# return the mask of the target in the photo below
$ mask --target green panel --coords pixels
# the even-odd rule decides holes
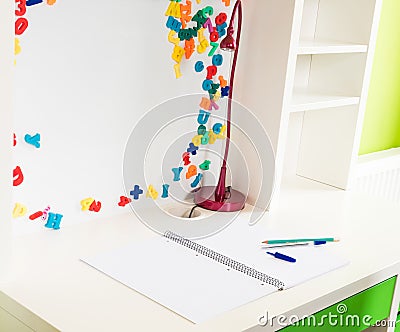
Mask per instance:
[[[290,332],[294,331],[309,332],[319,331],[328,332],[334,331],[353,332],[358,332],[363,330],[372,325],[376,322],[389,317],[394,290],[396,281],[396,277],[387,280],[357,294],[349,298],[335,304],[315,314],[311,317],[303,319],[295,325],[282,329],[279,331]],[[344,313],[340,314],[345,307]]]
[[[397,322],[395,330],[395,332],[400,332],[400,305],[399,307],[399,312],[397,317],[397,321],[395,322]]]
[[[400,21],[399,17],[400,9],[400,0],[384,0],[375,56],[369,93],[364,124],[359,153],[360,155],[397,147],[400,147],[400,32]]]

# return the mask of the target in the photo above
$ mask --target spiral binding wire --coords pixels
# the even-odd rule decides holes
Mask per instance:
[[[198,253],[202,255],[210,258],[235,270],[243,273],[249,276],[259,280],[266,284],[272,285],[280,290],[284,289],[285,285],[283,282],[264,273],[258,271],[246,265],[221,254],[201,245],[190,240],[184,238],[170,231],[164,232],[164,237],[165,237]]]

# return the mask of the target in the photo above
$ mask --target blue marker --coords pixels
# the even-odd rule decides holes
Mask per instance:
[[[296,261],[296,259],[286,255],[276,252],[274,253],[270,252],[266,252],[266,253],[275,257],[275,258],[283,260],[288,262],[295,263]]]

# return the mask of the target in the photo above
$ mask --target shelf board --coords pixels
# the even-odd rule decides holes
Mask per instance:
[[[290,113],[329,108],[336,107],[353,105],[357,105],[360,101],[360,97],[348,96],[333,95],[318,93],[312,93],[302,91],[304,92],[295,92],[294,91],[290,108]]]
[[[324,54],[345,53],[366,53],[368,49],[367,45],[358,44],[350,43],[346,43],[334,41],[300,41],[297,53],[300,55]]]

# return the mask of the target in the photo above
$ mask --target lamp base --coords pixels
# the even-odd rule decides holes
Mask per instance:
[[[230,192],[230,196],[223,201],[219,202],[215,201],[215,196],[216,186],[204,186],[197,191],[194,196],[194,200],[195,204],[202,208],[213,211],[226,212],[233,212],[242,210],[244,208],[246,199],[245,195],[244,195],[238,191],[231,189]]]

